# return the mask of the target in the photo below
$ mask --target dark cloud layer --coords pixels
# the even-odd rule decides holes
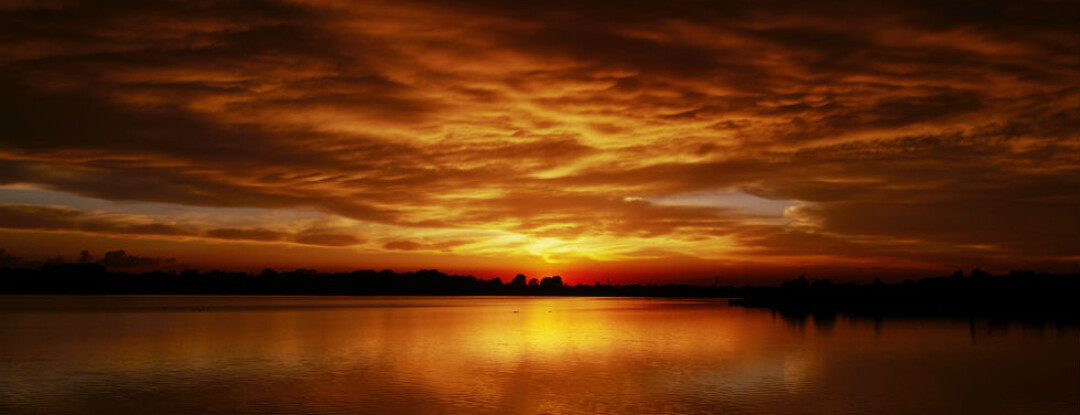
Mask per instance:
[[[329,246],[349,246],[363,243],[363,239],[337,230],[313,228],[293,233],[260,228],[215,228],[203,230],[198,226],[150,222],[140,218],[119,217],[59,207],[26,205],[0,205],[0,229],[43,231],[67,231],[119,236],[147,236],[172,239],[186,239],[197,238],[261,242],[292,242],[306,245]]]
[[[883,266],[914,261],[927,266],[992,263],[1005,268],[1036,262],[1074,270],[1080,260],[1080,4],[1074,1],[896,2],[506,2],[476,1],[344,2],[24,2],[0,8],[0,184],[38,187],[109,200],[161,202],[185,206],[305,209],[400,230],[400,234],[379,238],[385,251],[456,251],[485,245],[423,236],[445,231],[496,231],[520,236],[517,245],[550,246],[553,240],[619,256],[639,252],[675,252],[703,258],[829,257],[837,261],[872,258]],[[238,227],[200,228],[93,217],[77,209],[4,204],[0,219],[3,228],[342,246],[364,244],[367,238],[333,229],[297,231]],[[786,216],[767,217],[722,204],[660,203],[661,199],[735,192],[789,205]]]

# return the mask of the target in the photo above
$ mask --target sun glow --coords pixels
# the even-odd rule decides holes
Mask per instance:
[[[558,5],[367,1],[360,4],[319,0],[235,6],[206,1],[186,8],[102,8],[92,13],[68,5],[22,1],[1,10],[0,99],[0,230],[10,236],[1,246],[27,265],[90,248],[73,244],[93,238],[130,242],[130,253],[179,242],[202,247],[158,253],[180,265],[260,270],[259,261],[288,267],[440,268],[499,275],[542,269],[582,276],[656,273],[664,278],[740,273],[800,275],[810,262],[821,272],[860,275],[879,269],[920,276],[974,266],[1001,272],[1040,263],[1049,272],[1074,272],[1080,249],[1076,101],[1080,42],[1073,21],[1032,16],[1074,16],[1072,4],[1044,2],[988,20],[977,12],[946,16],[949,8],[887,3],[850,8],[843,17],[817,6],[726,4],[724,14],[701,2],[650,8]],[[33,245],[62,234],[72,239],[58,246]],[[289,250],[322,253],[303,256],[281,255]],[[214,261],[179,253],[208,252]],[[220,250],[246,253],[229,260]]]

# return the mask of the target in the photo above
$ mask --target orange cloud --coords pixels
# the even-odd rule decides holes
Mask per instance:
[[[494,263],[506,260],[613,271],[644,257],[659,264],[694,263],[685,273],[764,272],[772,260],[821,265],[938,269],[975,266],[1009,268],[1038,264],[1052,270],[1077,270],[1079,233],[1080,61],[1076,6],[1067,2],[999,3],[960,7],[904,2],[852,2],[822,6],[780,1],[749,4],[703,2],[645,5],[604,2],[547,3],[256,1],[239,6],[209,2],[179,8],[156,4],[104,5],[77,1],[43,8],[25,1],[0,13],[0,186],[27,186],[108,201],[161,204],[154,220],[94,216],[75,206],[5,204],[0,217],[6,229],[154,238],[350,247],[358,252],[413,255],[418,269],[433,251]],[[283,212],[259,226],[181,219],[203,208],[257,208]],[[749,195],[787,208],[786,214],[746,212],[720,196],[707,203],[678,202],[701,196]],[[299,226],[284,217],[299,211],[322,214],[329,223]]]

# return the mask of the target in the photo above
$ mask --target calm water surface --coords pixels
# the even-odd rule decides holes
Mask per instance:
[[[878,320],[782,318],[768,311],[725,306],[726,302],[635,299],[198,297],[98,296],[94,297],[0,297],[0,414],[63,414],[67,413],[134,414],[272,413],[293,414],[361,413],[416,414],[430,413],[555,414],[576,413],[871,414],[1080,414],[1080,336],[1076,328],[989,324],[985,321],[916,319]]]

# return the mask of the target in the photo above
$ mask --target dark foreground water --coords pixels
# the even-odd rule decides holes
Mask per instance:
[[[421,414],[429,413],[554,414],[576,413],[871,414],[1080,414],[1080,335],[1075,327],[1007,325],[965,320],[899,319],[872,320],[783,318],[768,311],[726,306],[724,302],[633,299],[201,297],[98,296],[90,297],[0,297],[0,414],[130,414],[279,413],[283,414],[374,413]]]

